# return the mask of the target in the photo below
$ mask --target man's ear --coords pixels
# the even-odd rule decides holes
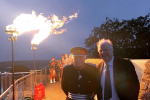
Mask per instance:
[[[84,57],[86,60],[87,56],[87,55],[85,55]]]

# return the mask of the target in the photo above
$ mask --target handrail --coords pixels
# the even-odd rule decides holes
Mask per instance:
[[[46,66],[42,69],[40,70],[42,70],[49,66],[48,64],[47,66]]]
[[[33,97],[34,90],[35,86],[34,88],[34,83],[33,81],[35,77],[34,75],[35,73],[33,69],[33,71],[29,70],[32,72],[18,72],[14,74],[19,75],[24,75],[18,79],[16,79],[14,84],[15,86],[15,100],[19,100],[22,99],[27,96],[31,96]],[[38,80],[36,82],[37,84],[42,83],[44,84],[42,85],[45,85],[49,78],[48,77],[48,65],[46,66],[40,70],[36,70],[37,72]],[[0,100],[3,99],[7,99],[12,100],[12,91],[13,85],[10,84],[9,87],[5,88],[6,90],[4,92],[0,92],[2,93],[0,96]],[[9,80],[11,80],[12,73],[0,73],[2,81],[4,78],[4,80],[1,85],[1,86],[5,86],[5,83],[3,83],[5,80],[5,78],[9,77]],[[8,83],[7,81],[6,83]]]
[[[40,71],[44,69],[50,65],[48,65],[43,68],[39,70],[35,70],[37,71]],[[34,70],[29,70],[32,71],[36,71]]]
[[[10,90],[13,86],[12,84],[9,88],[0,95],[0,99],[3,99],[1,98],[5,96],[3,95],[6,95]],[[35,73],[31,73],[31,74],[25,76],[16,80],[15,83],[15,84],[19,81]]]
[[[12,84],[9,88],[0,95],[0,100],[8,93],[13,86]]]
[[[15,84],[19,81],[33,74],[34,74],[34,72],[30,74],[18,79],[15,81]]]
[[[16,72],[13,74],[17,74],[28,73],[32,73],[30,72]],[[0,73],[0,75],[11,74],[13,73],[7,72],[5,73]]]

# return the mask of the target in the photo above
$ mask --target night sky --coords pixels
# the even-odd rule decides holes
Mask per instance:
[[[95,27],[99,27],[102,23],[106,21],[106,17],[112,18],[117,17],[119,20],[126,19],[136,18],[140,16],[144,16],[150,13],[150,0],[0,0],[0,62],[5,61],[11,61],[11,43],[6,39],[11,36],[5,33],[5,27],[8,25],[12,24],[14,19],[18,16],[23,13],[27,13],[31,14],[33,9],[35,11],[38,16],[42,12],[44,17],[52,16],[50,15],[54,14],[57,15],[61,20],[63,16],[67,17],[73,14],[79,10],[78,18],[75,18],[69,22],[70,23],[64,25],[62,28],[66,28],[68,30],[67,31],[61,34],[57,35],[52,34],[43,41],[37,46],[38,48],[36,51],[36,60],[51,60],[52,56],[56,56],[56,59],[61,59],[61,55],[66,53],[70,54],[70,49],[73,47],[80,46],[85,47],[84,42],[84,41],[89,35],[94,28]],[[33,50],[31,50],[31,41],[35,33],[29,32],[18,36],[17,41],[14,42],[14,59],[15,61],[22,60],[32,60],[34,59],[33,54],[34,56]]]

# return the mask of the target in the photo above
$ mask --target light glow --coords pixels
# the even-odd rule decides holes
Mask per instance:
[[[45,17],[41,14],[40,14],[37,16],[35,11],[32,11],[32,14],[22,14],[16,18],[13,22],[12,26],[16,28],[16,31],[20,32],[19,33],[14,35],[19,35],[24,33],[32,31],[37,31],[38,29],[38,33],[35,34],[33,40],[32,38],[31,44],[37,44],[37,45],[42,41],[47,38],[50,34],[60,34],[66,31],[66,29],[60,29],[60,31],[58,31],[55,29],[61,28],[64,24],[68,23],[67,19],[64,15],[61,21],[58,17],[59,16],[53,15],[52,16],[52,17],[45,18],[47,17]],[[77,12],[73,15],[69,16],[70,20],[74,19],[72,18],[77,18],[78,13]],[[9,26],[5,26],[8,27],[11,25],[7,25]]]

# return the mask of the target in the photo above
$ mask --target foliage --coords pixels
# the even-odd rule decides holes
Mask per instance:
[[[141,16],[135,19],[133,18],[130,20],[126,20],[118,21],[120,20],[116,18],[110,19],[107,16],[106,18],[106,22],[102,23],[100,27],[94,27],[91,34],[89,36],[85,41],[84,43],[86,47],[88,50],[89,57],[93,57],[95,58],[99,57],[96,45],[99,40],[104,38],[106,39],[110,39],[112,42],[114,50],[114,55],[118,57],[125,58],[140,59],[145,58],[145,59],[150,57],[150,19],[150,13],[143,17]]]

